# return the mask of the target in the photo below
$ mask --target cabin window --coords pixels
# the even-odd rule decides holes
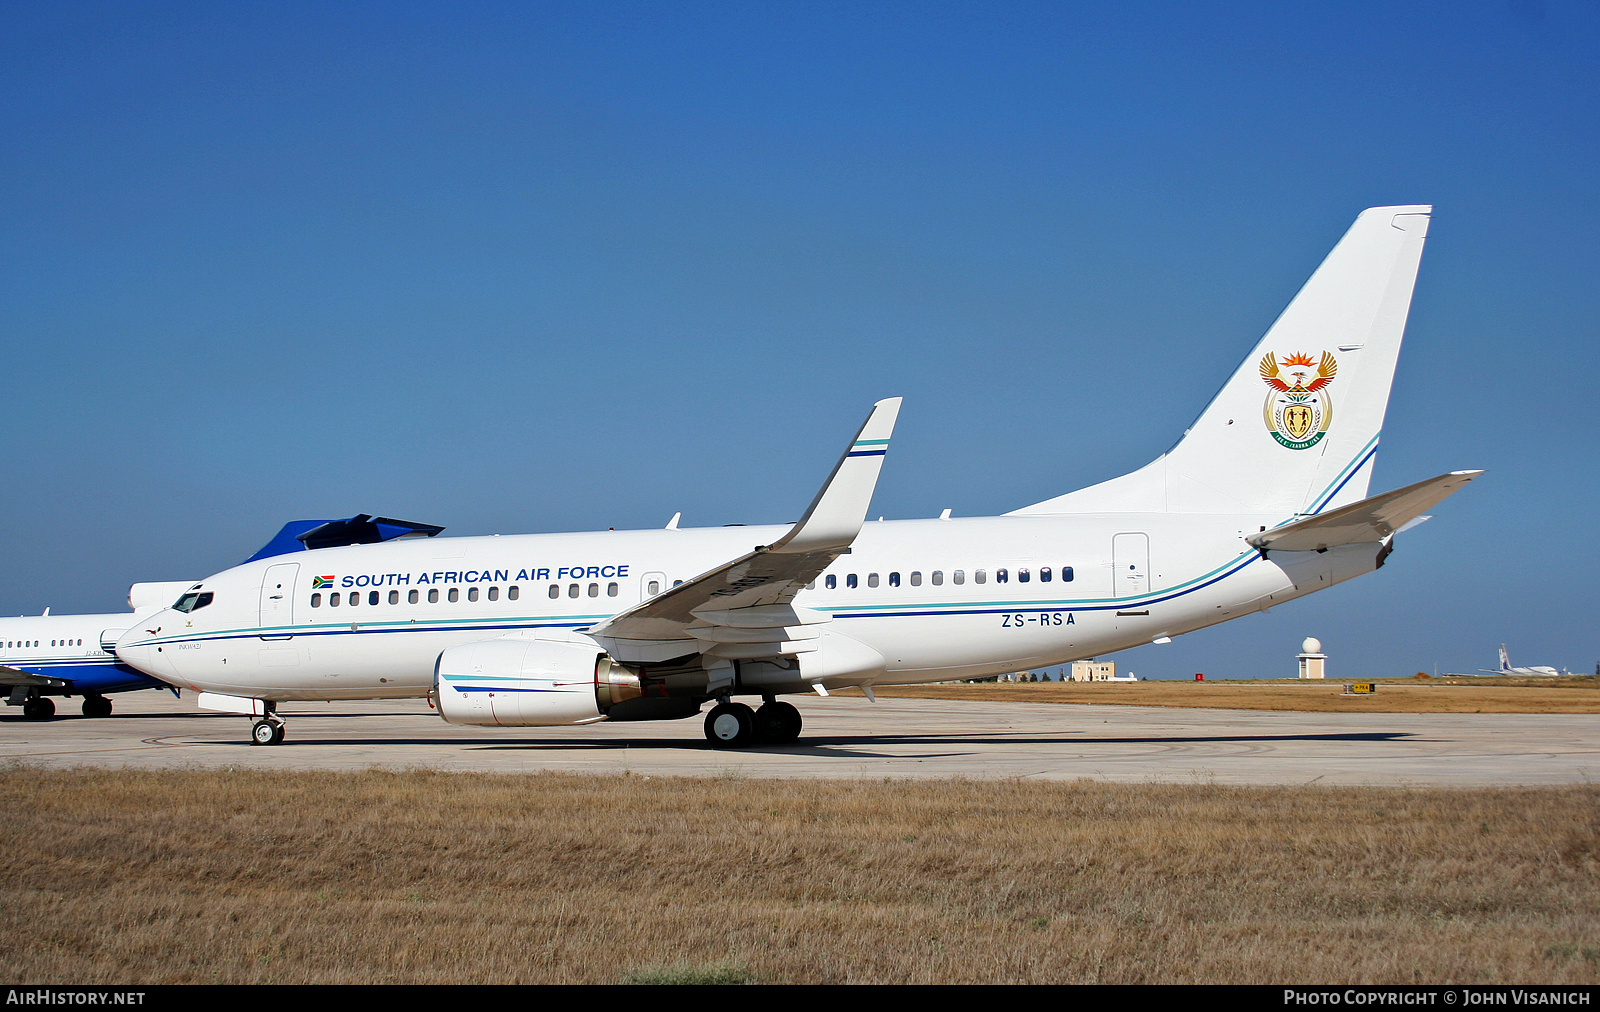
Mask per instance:
[[[896,588],[900,586],[900,574],[897,572],[890,572],[888,579],[888,585],[892,588]]]
[[[1073,567],[1065,566],[1060,568],[1062,582],[1071,582],[1074,578],[1074,572]]]
[[[1041,567],[1039,573],[1040,582],[1045,583],[1051,582],[1052,578],[1052,571],[1050,567]]]
[[[490,587],[487,593],[487,598],[490,602],[499,600],[499,587]]]
[[[550,599],[557,599],[560,595],[560,587],[556,584],[550,584],[548,595]]]
[[[599,583],[590,583],[588,586],[588,596],[591,598],[595,598],[599,596]]]
[[[858,575],[853,573],[846,576],[846,585],[848,589],[858,589]]]
[[[1017,573],[1017,578],[1019,583],[1025,583],[1030,582],[1030,571],[1025,568],[1020,568]]]
[[[996,571],[996,583],[1007,583],[1009,579],[1008,569],[1002,568]]]
[[[437,603],[439,600],[439,592],[437,588],[430,588],[428,592],[428,604]]]
[[[415,604],[419,603],[419,591],[416,589],[411,589],[408,593],[407,599],[409,604]]]
[[[447,598],[449,603],[457,603],[460,597],[459,588],[455,587],[450,587],[447,592]]]
[[[341,601],[341,594],[338,592],[332,592],[329,597],[329,607],[336,607],[340,605]]]
[[[398,590],[389,590],[388,603],[391,605],[395,605],[399,603],[400,595]]]
[[[879,586],[880,581],[878,573],[869,573],[867,579],[867,585],[871,588],[875,588]]]
[[[931,575],[931,581],[932,585],[937,586],[943,585],[944,579],[944,575],[942,571],[933,571]]]
[[[805,589],[809,591],[810,590],[815,590],[817,585],[817,581],[813,580],[807,584]]]
[[[981,569],[974,571],[973,577],[976,584],[984,584],[987,580],[987,575],[986,570]]]
[[[519,587],[516,585],[511,585],[507,591],[507,596],[508,600],[515,601],[519,599]]]
[[[825,577],[825,588],[829,590],[834,590],[837,586],[837,579],[836,575],[830,574]]]
[[[952,575],[952,583],[956,585],[963,585],[965,582],[965,572],[961,570],[955,570]]]
[[[607,597],[617,597],[619,593],[619,584],[615,582],[612,582],[607,584]]]
[[[581,589],[579,584],[575,583],[569,584],[568,593],[568,598],[579,598]]]
[[[684,581],[680,579],[681,580],[673,580],[673,587],[681,586]]]
[[[467,599],[470,602],[476,602],[479,598],[479,588],[475,587],[468,588]]]
[[[920,571],[914,571],[910,574],[909,581],[911,586],[920,586],[922,583],[922,575]]]
[[[653,596],[660,593],[661,585],[659,581],[652,580],[647,583],[646,592],[648,596]]]
[[[380,593],[375,590],[369,592],[368,599],[368,604],[374,606],[378,605],[380,602]]]
[[[317,608],[321,607],[322,597],[321,593],[312,593],[310,601],[310,607]]]

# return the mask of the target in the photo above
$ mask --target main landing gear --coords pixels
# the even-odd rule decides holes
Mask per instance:
[[[251,731],[252,744],[260,746],[279,745],[285,738],[285,721],[276,713],[274,704],[268,702],[264,717],[253,724]]]
[[[50,698],[42,696],[33,696],[25,701],[23,705],[23,713],[25,718],[37,720],[48,719],[54,715],[56,708],[54,702]]]
[[[802,726],[802,719],[798,710],[790,704],[769,698],[759,710],[753,710],[745,704],[726,701],[721,702],[708,713],[705,722],[705,735],[714,747],[729,749],[739,748],[754,744],[788,744],[798,739]]]
[[[98,695],[89,695],[84,697],[82,704],[82,710],[83,716],[93,718],[109,717],[113,709],[112,702],[104,696]]]

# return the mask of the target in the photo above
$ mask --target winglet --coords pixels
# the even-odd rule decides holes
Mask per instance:
[[[802,518],[793,529],[766,550],[781,553],[802,553],[843,549],[851,544],[859,532],[870,504],[903,398],[893,397],[878,402]]]

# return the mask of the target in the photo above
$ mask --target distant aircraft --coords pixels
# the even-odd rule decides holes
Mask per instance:
[[[55,715],[53,696],[82,696],[82,714],[87,717],[108,717],[113,709],[107,694],[142,689],[168,689],[172,686],[129,667],[114,656],[115,641],[141,618],[169,607],[194,581],[133,584],[127,597],[132,613],[51,616],[47,608],[43,615],[0,619],[0,687],[7,688],[6,705],[22,705],[24,716],[39,720]],[[306,520],[288,522],[271,541],[247,561],[280,556],[292,552],[341,545],[376,543],[402,536],[438,534],[444,528],[362,515],[340,521]]]
[[[1563,673],[1551,666],[1512,667],[1506,645],[1501,643],[1499,650],[1500,666],[1497,671],[1489,672],[1489,669],[1481,669],[1487,672],[1501,675],[1520,676],[1533,676],[1542,677],[1559,676]]]
[[[21,705],[25,717],[42,720],[56,713],[52,696],[82,696],[82,714],[87,717],[109,717],[113,707],[106,694],[141,689],[163,689],[171,687],[118,661],[114,653],[115,642],[139,618],[165,609],[191,582],[133,584],[127,597],[132,613],[50,616],[47,608],[43,615],[0,619],[0,686],[9,687],[6,705]]]
[[[984,677],[1057,665],[1172,637],[1270,607],[1375,570],[1391,555],[1395,533],[1482,472],[1459,470],[1366,498],[1431,207],[1369,208],[1355,223],[1177,445],[1146,468],[997,517],[864,522],[902,401],[879,401],[799,522],[781,525],[656,530],[447,539],[320,550],[294,559],[265,559],[217,574],[186,592],[174,607],[138,623],[116,644],[119,657],[148,674],[200,691],[199,706],[252,716],[252,741],[271,746],[284,737],[279,701],[427,697],[447,722],[472,725],[533,726],[690,717],[709,701],[705,735],[717,747],[795,741],[801,715],[780,694]],[[759,696],[759,711],[736,700]]]

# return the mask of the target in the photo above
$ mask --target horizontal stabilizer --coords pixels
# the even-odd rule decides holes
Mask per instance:
[[[1451,472],[1321,514],[1304,518],[1246,538],[1250,544],[1264,551],[1318,551],[1342,545],[1383,541],[1482,473],[1482,470]]]

